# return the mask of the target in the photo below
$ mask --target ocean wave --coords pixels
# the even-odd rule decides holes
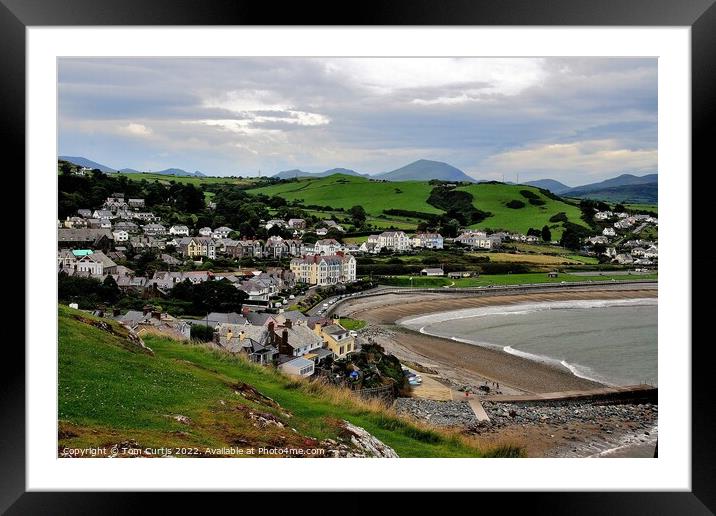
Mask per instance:
[[[489,342],[430,332],[427,328],[442,322],[477,317],[522,315],[547,310],[556,310],[596,308],[602,308],[618,306],[656,306],[659,302],[653,298],[639,298],[635,299],[561,301],[514,304],[456,310],[419,316],[410,316],[395,322],[400,325],[418,331],[422,334],[450,339],[457,342],[495,349],[536,362],[544,363],[567,370],[575,376],[607,385],[619,385],[612,380],[598,373],[590,367],[549,356],[532,353],[517,349],[509,345],[505,346]],[[573,330],[567,333],[581,334],[590,332]]]
[[[650,428],[649,437],[642,442],[644,434],[642,430],[635,432],[630,432],[622,436],[610,446],[588,456],[590,458],[597,458],[608,457],[611,455],[636,446],[647,446],[655,445],[658,438],[658,425],[655,424]]]
[[[618,306],[657,306],[659,301],[655,298],[637,298],[631,299],[585,300],[551,301],[532,303],[522,303],[455,310],[416,316],[410,316],[397,320],[396,324],[413,329],[424,328],[433,324],[454,320],[477,317],[494,316],[504,316],[523,315],[548,310],[561,310],[595,308],[602,308]]]

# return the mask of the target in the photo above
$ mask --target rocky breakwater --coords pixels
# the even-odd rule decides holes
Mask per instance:
[[[425,399],[407,398],[398,398],[395,402],[395,407],[398,413],[405,414],[419,420],[425,421],[437,426],[446,427],[454,426],[471,427],[477,424],[477,418],[467,402],[461,401],[438,401]]]
[[[571,401],[532,402],[514,403],[491,402],[483,398],[482,405],[490,419],[489,426],[495,428],[514,425],[537,425],[542,424],[563,425],[576,422],[596,424],[604,428],[606,434],[613,433],[614,429],[609,428],[620,421],[629,422],[631,426],[647,429],[656,424],[658,413],[658,406],[651,404],[607,404]]]

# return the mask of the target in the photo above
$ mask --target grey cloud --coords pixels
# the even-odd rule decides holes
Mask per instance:
[[[477,176],[495,174],[492,157],[547,144],[574,144],[584,141],[611,141],[624,150],[657,149],[657,64],[655,59],[563,58],[540,60],[543,74],[514,95],[491,90],[492,82],[481,77],[416,86],[407,81],[395,88],[371,89],[358,77],[332,71],[328,61],[315,58],[149,58],[93,59],[66,58],[59,61],[60,153],[82,155],[118,167],[139,167],[156,159],[168,166],[199,169],[209,173],[231,174],[243,168],[270,172],[293,167],[321,169],[342,166],[370,172],[384,171],[420,158],[442,159]],[[232,111],[228,98],[245,96],[258,91],[266,105],[282,105],[286,110],[261,108],[260,102],[249,114]],[[204,120],[231,120],[250,119],[252,131],[245,134],[199,123]],[[580,158],[572,171],[562,160],[552,176],[570,183],[590,161]],[[311,125],[299,125],[289,111],[310,114],[330,122]],[[151,129],[151,135],[125,135],[116,128],[139,123]],[[418,105],[413,100],[448,99],[447,103]],[[465,97],[467,102],[449,103],[453,99]],[[549,163],[545,163],[544,173],[549,175]]]

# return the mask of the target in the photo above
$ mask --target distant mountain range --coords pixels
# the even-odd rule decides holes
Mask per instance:
[[[438,180],[460,182],[464,181],[469,182],[475,182],[475,179],[469,176],[462,171],[453,166],[443,162],[421,159],[397,169],[389,172],[382,173],[371,177],[391,181],[395,181],[418,180],[418,181],[436,179]]]
[[[274,178],[285,179],[308,177],[317,178],[329,176],[333,174],[342,174],[354,176],[359,176],[390,181],[426,181],[434,179],[459,182],[463,181],[475,183],[475,179],[469,176],[462,171],[446,163],[422,159],[392,171],[372,175],[359,173],[353,170],[342,168],[334,168],[323,172],[313,173],[296,169],[279,172],[273,176]]]
[[[559,194],[572,188],[556,180],[550,179],[540,179],[542,180],[528,181],[523,184],[545,189],[555,194]]]
[[[343,174],[353,176],[369,177],[367,174],[362,174],[350,169],[342,168],[334,168],[321,172],[317,172],[315,173],[303,171],[299,169],[286,170],[273,175],[272,177],[280,179],[288,179],[308,177],[312,177],[316,178],[325,177],[335,174]]]
[[[108,173],[112,173],[117,172],[117,170],[102,164],[93,161],[83,157],[62,156],[58,156],[58,159],[70,162],[81,167],[85,167],[93,169],[98,169],[103,172]]]
[[[83,157],[63,156],[58,156],[58,160],[64,160],[79,166],[94,169],[96,168],[105,173],[143,173],[140,171],[129,168],[123,168],[118,170],[96,162]],[[166,175],[200,177],[207,177],[204,173],[197,171],[191,173],[179,168],[169,168],[165,170],[150,172],[154,174]]]
[[[588,198],[614,202],[647,203],[658,203],[658,174],[650,174],[642,176],[637,176],[630,174],[623,174],[614,178],[595,183],[575,187],[562,192],[558,195],[580,198]]]
[[[613,202],[654,203],[658,202],[658,174],[650,174],[639,176],[629,174],[624,174],[599,182],[573,187],[552,179],[543,179],[525,182],[524,184],[545,189],[557,195],[576,198],[590,198]],[[320,172],[308,172],[298,169],[282,171],[272,176],[277,179],[310,178],[321,178],[336,174],[340,174],[392,181],[428,181],[434,179],[453,182],[485,182],[485,180],[477,180],[450,164],[431,160],[421,159],[397,169],[387,172],[371,175],[344,168],[334,168]],[[67,161],[83,167],[96,168],[106,173],[141,173],[135,169],[125,168],[117,170],[83,157],[59,156],[59,159]],[[155,174],[189,177],[208,177],[199,170],[192,173],[179,168],[169,168],[164,170],[151,172]]]
[[[652,204],[658,202],[658,174],[649,174],[642,176],[638,176],[631,174],[624,174],[599,182],[574,187],[570,187],[556,180],[546,179],[526,182],[525,184],[546,189],[555,194],[566,197],[595,199],[612,202],[622,202]]]

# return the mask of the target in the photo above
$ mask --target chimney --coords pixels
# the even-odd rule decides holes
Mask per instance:
[[[153,308],[153,306],[149,305],[145,305],[142,310],[143,310],[143,315],[147,316],[146,315],[152,312]]]
[[[332,321],[333,324],[338,325],[340,324],[340,320],[341,319],[334,317]]]
[[[290,319],[286,319],[285,323],[284,324],[286,328],[292,328],[292,321]]]
[[[244,330],[240,330],[239,333],[239,339],[240,341],[244,341],[245,337],[245,332]]]
[[[158,311],[156,310],[152,312],[152,318],[159,320],[161,320],[161,311]]]
[[[282,333],[281,339],[279,345],[279,353],[288,355],[292,354],[290,348],[288,344],[288,330],[284,329]]]

